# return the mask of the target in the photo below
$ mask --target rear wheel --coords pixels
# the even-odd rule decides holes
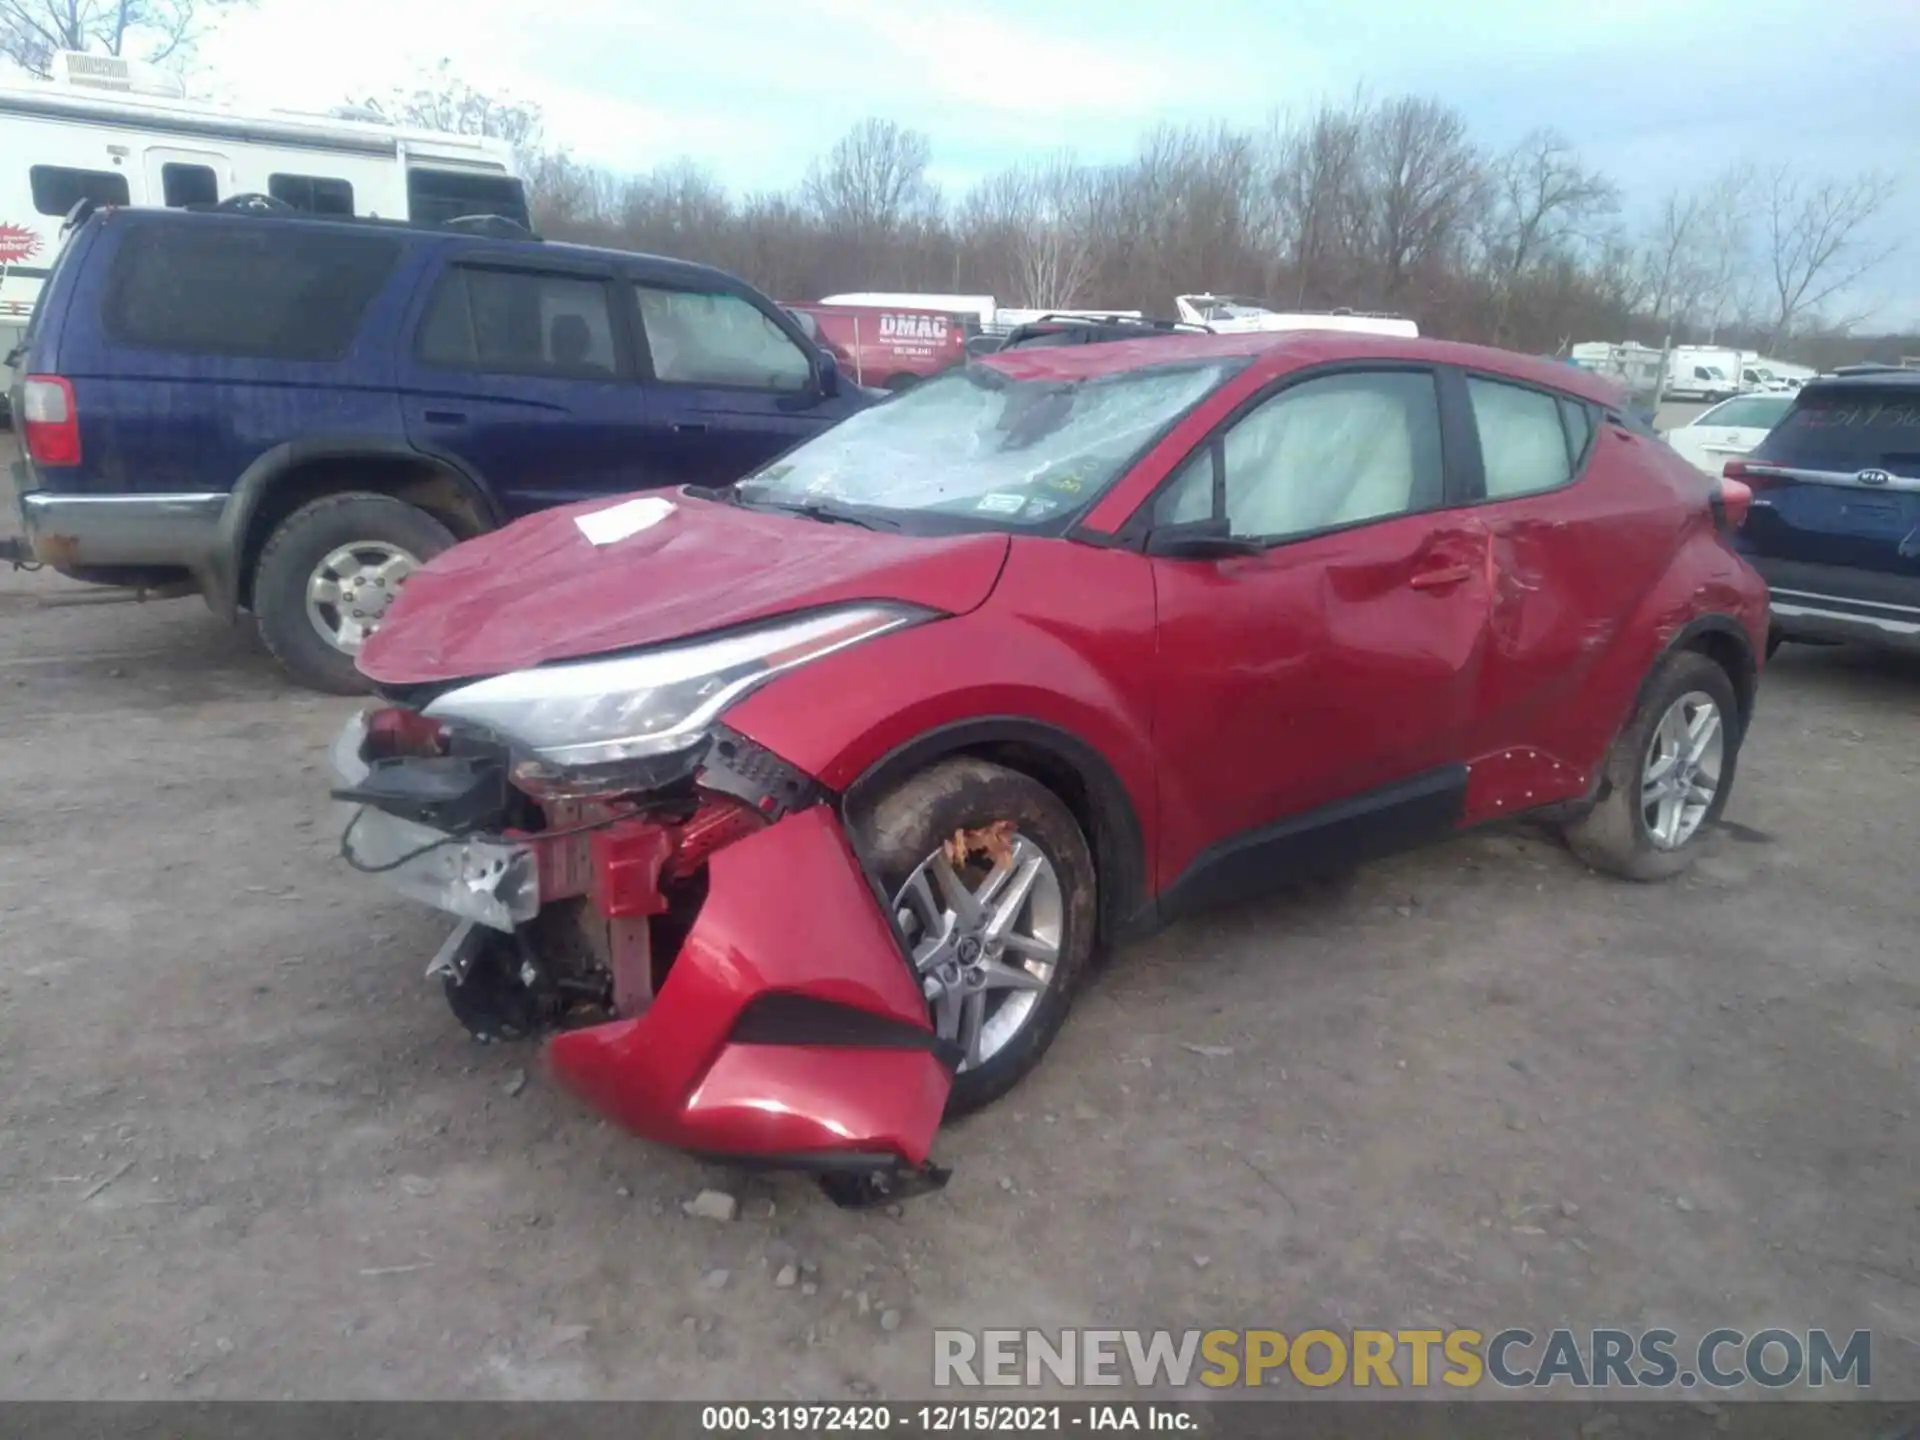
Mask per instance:
[[[875,805],[861,828],[862,849],[906,941],[935,1032],[960,1054],[946,1113],[957,1116],[979,1108],[1006,1092],[1038,1062],[1064,1021],[1094,941],[1096,878],[1089,846],[1071,812],[1051,791],[1026,775],[971,758],[944,762],[907,781]]]
[[[295,681],[310,688],[341,694],[365,693],[368,683],[355,667],[358,653],[414,570],[455,543],[454,534],[427,512],[392,497],[370,492],[346,492],[323,497],[291,513],[273,532],[261,554],[254,575],[252,604],[264,643]]]
[[[1634,717],[1617,740],[1605,766],[1601,797],[1590,812],[1564,829],[1574,853],[1596,869],[1637,881],[1657,881],[1677,875],[1693,864],[1707,831],[1723,812],[1731,790],[1742,733],[1737,698],[1727,673],[1709,657],[1691,651],[1670,656],[1655,674]]]

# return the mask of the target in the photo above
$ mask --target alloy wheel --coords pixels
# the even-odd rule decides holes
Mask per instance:
[[[385,541],[364,541],[342,546],[329,553],[315,568],[306,587],[306,610],[312,625],[329,645],[345,653],[355,654],[384,617],[403,583],[420,566],[417,558],[403,548]]]
[[[1726,730],[1721,710],[1712,697],[1701,691],[1692,691],[1676,699],[1654,727],[1643,764],[1641,783],[1642,818],[1655,847],[1667,850],[1679,849],[1697,833],[1719,791],[1726,748]]]
[[[1002,1051],[1029,1025],[1057,974],[1065,912],[1061,884],[1051,861],[1038,845],[1015,832],[995,836],[992,851],[968,851],[957,864],[944,843],[917,866],[893,898],[893,909],[907,939],[937,1035],[960,1048],[959,1072],[976,1069]]]

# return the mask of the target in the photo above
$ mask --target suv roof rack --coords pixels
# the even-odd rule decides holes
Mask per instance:
[[[1109,312],[1094,313],[1083,311],[1069,312],[1049,312],[1041,315],[1017,328],[1016,332],[1044,324],[1077,324],[1106,325],[1125,328],[1142,328],[1165,332],[1200,333],[1215,333],[1212,326],[1203,323]]]

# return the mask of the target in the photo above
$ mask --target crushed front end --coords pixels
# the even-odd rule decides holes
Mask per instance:
[[[452,916],[457,924],[429,966],[464,1025],[486,1040],[542,1039],[555,1076],[598,1110],[644,1137],[718,1158],[815,1172],[841,1204],[879,1203],[945,1181],[927,1154],[945,1106],[956,1056],[937,1036],[898,935],[844,831],[834,797],[807,775],[707,714],[671,733],[669,744],[542,744],[541,719],[501,708],[481,681],[427,699],[405,695],[353,718],[334,746],[335,798],[353,806],[340,846],[350,865]]]

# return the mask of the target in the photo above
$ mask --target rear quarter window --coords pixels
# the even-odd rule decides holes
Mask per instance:
[[[1833,387],[1801,392],[1790,411],[1753,452],[1753,459],[1792,467],[1849,473],[1878,467],[1906,477],[1920,477],[1920,383],[1912,387]]]
[[[234,227],[180,224],[139,226],[125,233],[108,278],[101,319],[109,336],[137,347],[188,353],[307,362],[337,361],[349,350],[366,309],[396,265],[402,244],[390,236],[307,230],[290,225]]]

